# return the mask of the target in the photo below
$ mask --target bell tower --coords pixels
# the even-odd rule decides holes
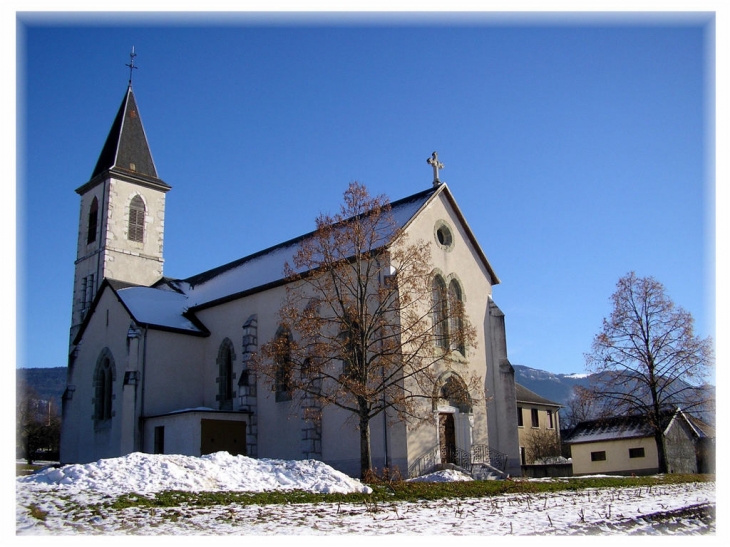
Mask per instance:
[[[149,286],[163,276],[163,248],[165,195],[172,188],[159,178],[152,158],[132,87],[131,78],[135,54],[132,50],[129,84],[100,155],[89,181],[75,190],[81,198],[73,299],[71,337],[72,342],[81,325],[103,279],[130,284]]]

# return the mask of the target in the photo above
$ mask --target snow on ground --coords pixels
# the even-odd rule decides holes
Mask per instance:
[[[550,494],[518,494],[476,499],[460,499],[397,503],[297,504],[253,506],[232,505],[208,507],[182,506],[144,510],[133,507],[115,511],[91,506],[109,501],[121,493],[132,492],[147,495],[163,490],[209,491],[226,490],[244,491],[287,490],[295,489],[319,492],[367,492],[369,488],[318,461],[259,460],[219,453],[199,458],[169,455],[150,455],[137,453],[123,457],[47,470],[16,480],[16,534],[20,536],[81,534],[190,535],[309,535],[353,534],[484,535],[685,534],[715,534],[715,526],[699,516],[697,507],[715,504],[715,483],[703,483],[612,489],[591,489]],[[439,472],[428,477],[434,481],[469,479],[458,472]],[[682,515],[666,515],[685,508]]]

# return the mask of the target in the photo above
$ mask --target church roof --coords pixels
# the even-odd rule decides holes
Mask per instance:
[[[294,256],[303,241],[313,236],[314,231],[303,235],[227,264],[182,280],[166,282],[170,288],[181,291],[189,297],[191,308],[200,309],[244,296],[252,292],[256,292],[287,282],[284,278],[284,267],[286,263],[293,266]],[[437,188],[430,189],[391,203],[391,215],[398,229],[405,228],[411,220],[438,192]]]
[[[127,89],[97,162],[92,174],[91,180],[108,171],[113,171],[119,174],[141,178],[167,189],[168,185],[159,179],[139,113],[134,93],[130,84]]]
[[[194,316],[197,311],[284,284],[288,281],[284,276],[285,264],[293,265],[293,259],[302,242],[315,233],[311,232],[272,247],[185,279],[163,278],[150,287],[124,286],[112,281],[107,282],[136,323],[154,328],[196,335],[206,335],[210,331]],[[445,183],[391,203],[391,215],[397,229],[405,229],[424,207],[443,192],[459,217],[463,218]],[[495,284],[499,282],[468,226],[463,224],[477,252]],[[86,320],[78,333],[77,340],[81,337],[86,325]]]

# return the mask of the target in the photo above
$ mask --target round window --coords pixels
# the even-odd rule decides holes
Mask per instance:
[[[451,230],[445,222],[441,221],[437,224],[435,233],[438,243],[443,247],[450,248],[453,244],[453,238]]]

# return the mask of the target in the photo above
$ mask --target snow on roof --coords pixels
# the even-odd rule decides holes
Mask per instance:
[[[205,305],[230,296],[247,292],[283,280],[285,263],[293,267],[294,256],[300,248],[303,241],[312,236],[313,231],[299,237],[209,271],[190,277],[178,283],[177,287],[189,296],[191,308]],[[390,215],[397,229],[403,229],[434,193],[436,189],[432,188],[391,204]]]
[[[654,435],[653,430],[645,417],[641,416],[623,416],[583,422],[579,423],[564,441],[571,444],[580,443],[606,441],[624,439],[650,437]]]
[[[138,324],[143,324],[160,326],[185,331],[199,333],[205,332],[182,314],[187,310],[189,298],[185,295],[167,290],[162,290],[146,287],[129,287],[115,291]]]

